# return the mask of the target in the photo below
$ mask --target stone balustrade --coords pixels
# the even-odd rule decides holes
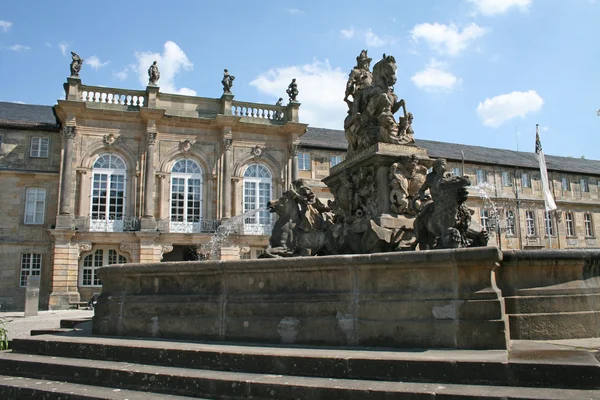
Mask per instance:
[[[81,101],[88,102],[121,105],[143,107],[146,100],[145,98],[146,92],[144,91],[127,90],[121,89],[82,85],[81,88]]]
[[[282,106],[270,105],[256,103],[236,101],[232,101],[232,115],[237,116],[261,119],[276,121],[287,121],[286,107]]]

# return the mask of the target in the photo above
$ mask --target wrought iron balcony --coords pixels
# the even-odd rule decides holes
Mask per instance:
[[[161,220],[157,221],[158,230],[160,231],[172,233],[212,233],[216,232],[221,223],[219,220],[209,219],[197,219],[199,220],[187,221]]]
[[[140,220],[136,217],[125,217],[109,215],[108,218],[102,219],[91,218],[90,216],[78,216],[73,219],[73,229],[78,231],[87,232],[117,232],[140,231]]]

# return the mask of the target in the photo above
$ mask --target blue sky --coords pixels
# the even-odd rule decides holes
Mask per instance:
[[[600,105],[600,0],[443,0],[355,2],[341,1],[263,1],[259,2],[155,1],[41,1],[23,0],[4,3],[0,11],[0,100],[51,105],[63,96],[62,85],[69,72],[70,50],[86,59],[80,75],[84,84],[139,89],[146,87],[148,66],[157,58],[161,72],[160,90],[206,97],[220,97],[223,68],[237,76],[232,90],[238,100],[272,103],[283,96],[292,76],[298,79],[301,120],[317,127],[342,129],[347,106],[342,101],[346,79],[361,49],[368,49],[373,66],[383,53],[394,55],[398,63],[396,93],[407,102],[408,110],[415,114],[414,127],[416,138],[512,149],[533,152],[536,122],[540,124],[545,154],[600,159],[600,117],[595,114]]]

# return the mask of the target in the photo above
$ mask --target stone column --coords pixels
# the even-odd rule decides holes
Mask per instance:
[[[72,194],[72,166],[74,142],[77,132],[76,126],[65,126],[62,131],[62,135],[65,139],[65,146],[63,154],[63,162],[61,180],[61,185],[60,208],[59,215],[71,215],[72,213],[70,202]]]
[[[91,248],[91,244],[82,244],[82,248],[77,244],[71,242],[71,238],[75,235],[75,231],[65,230],[49,230],[54,240],[53,251],[53,258],[52,281],[51,291],[49,299],[49,309],[53,310],[70,309],[70,303],[80,302],[80,295],[78,291],[78,260],[80,251],[89,251]]]
[[[298,171],[298,157],[300,146],[297,144],[293,144],[291,147],[292,167],[292,181],[294,181],[298,179],[299,172]]]
[[[224,151],[223,152],[223,180],[222,187],[223,185],[222,200],[222,219],[229,219],[231,216],[231,174],[231,165],[230,167],[231,159],[232,146],[233,140],[229,137],[225,137],[223,140]]]
[[[233,188],[232,197],[232,201],[233,205],[232,210],[233,215],[238,215],[242,213],[243,207],[240,208],[240,206],[238,192],[239,191],[238,184],[244,178],[240,177],[232,177],[232,184]]]
[[[141,229],[146,230],[155,230],[156,226],[154,214],[154,202],[155,176],[154,165],[155,147],[157,135],[155,128],[149,130],[146,134],[146,145],[145,168],[144,202],[143,217],[141,223]]]

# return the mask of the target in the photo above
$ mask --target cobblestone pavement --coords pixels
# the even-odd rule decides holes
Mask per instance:
[[[38,316],[28,317],[24,317],[24,312],[0,312],[0,318],[8,332],[8,336],[9,340],[16,338],[30,337],[30,330],[60,328],[60,319],[67,319],[90,318],[94,315],[94,310],[63,310],[59,311],[39,311]]]

